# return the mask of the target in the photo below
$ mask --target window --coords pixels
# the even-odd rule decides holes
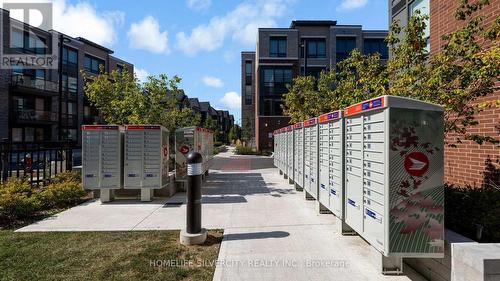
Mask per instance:
[[[77,79],[78,78],[69,76],[68,79],[68,92],[72,94],[76,94],[77,92]]]
[[[43,128],[35,128],[35,140],[38,141],[43,141],[44,139],[44,137],[45,133]]]
[[[349,57],[351,51],[355,49],[356,47],[356,37],[337,37],[336,40],[336,61],[339,62]]]
[[[252,87],[251,85],[246,85],[245,88],[245,94],[244,92],[245,100],[245,105],[252,105],[253,100]]]
[[[291,85],[292,81],[292,68],[286,68],[282,67],[280,68],[263,68],[261,71],[262,80],[261,78],[260,97],[260,115],[269,116],[280,116],[283,114],[281,106],[282,102],[282,95],[288,91],[287,86]]]
[[[100,72],[100,68],[99,70],[100,65],[103,65],[104,67],[105,63],[104,60],[88,55],[85,55],[84,62],[84,69],[92,73],[99,74]]]
[[[38,80],[39,79],[45,80],[45,70],[43,69],[36,69],[35,72],[35,76]]]
[[[38,111],[44,111],[45,109],[45,100],[41,98],[36,98],[35,101],[35,110]]]
[[[67,74],[63,74],[62,77],[62,81],[63,91],[69,93],[73,95],[76,95],[77,93],[77,78],[72,76],[68,76]]]
[[[310,58],[326,58],[326,39],[308,39],[307,42],[307,57]]]
[[[77,141],[77,133],[76,129],[62,129],[62,133],[64,138],[68,140],[75,141]]]
[[[68,47],[64,47],[63,50],[63,58],[62,62],[64,65],[75,66],[75,68],[78,64],[78,55],[77,50]]]
[[[26,52],[38,54],[46,54],[46,39],[38,36],[32,33],[25,32],[22,30],[12,29],[10,37],[10,47],[19,49],[23,49],[22,52]]]
[[[27,48],[31,51],[37,54],[45,54],[46,44],[45,46],[46,40],[43,38],[41,38],[35,35],[31,35],[27,37],[28,41],[28,45]]]
[[[250,61],[246,61],[245,64],[245,85],[251,85],[252,83],[252,62]]]
[[[12,141],[15,142],[21,142],[23,139],[23,129],[21,128],[12,128]]]
[[[270,37],[270,57],[286,57],[287,55],[287,38],[285,37]]]
[[[76,103],[72,102],[68,102],[68,114],[75,115],[77,114],[77,107]]]
[[[19,30],[11,30],[11,47],[16,48],[24,48],[24,32]]]
[[[24,141],[29,142],[33,142],[34,140],[35,131],[33,127],[25,127],[25,137]]]
[[[372,54],[379,53],[382,60],[383,59],[388,59],[388,48],[387,44],[384,40],[383,38],[370,38],[364,40],[364,54]]]
[[[14,104],[14,108],[18,110],[22,110],[28,107],[27,102],[28,101],[24,98],[18,97],[19,96],[14,96],[13,99]]]
[[[410,4],[409,15],[410,16],[411,16],[418,10],[419,10],[421,15],[428,15],[430,14],[429,5],[429,0],[415,0]],[[425,21],[426,27],[424,31],[424,35],[427,42],[427,44],[426,48],[429,53],[430,51],[430,21],[428,17]]]

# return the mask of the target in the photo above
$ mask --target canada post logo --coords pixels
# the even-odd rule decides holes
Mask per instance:
[[[53,31],[53,4],[37,2],[35,3],[3,2],[1,7],[8,12],[0,11],[0,41],[0,69],[57,69],[58,65],[58,52],[59,34]]]
[[[424,154],[420,152],[412,152],[405,158],[404,165],[406,171],[411,175],[417,177],[421,177],[428,171],[429,167],[429,161],[428,157]]]

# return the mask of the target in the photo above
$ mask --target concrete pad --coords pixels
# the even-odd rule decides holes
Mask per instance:
[[[305,201],[303,192],[298,192],[273,168],[269,168],[272,158],[266,157],[245,156],[240,158],[251,161],[249,170],[242,170],[243,163],[232,170],[224,162],[233,157],[226,152],[216,158],[213,166],[223,168],[212,172],[203,185],[202,227],[208,229],[224,229],[224,236],[213,280],[425,280],[408,267],[404,269],[406,276],[384,276],[378,273],[376,266],[370,262],[370,246],[358,236],[341,236],[340,220],[330,214],[318,214],[315,201]],[[118,200],[104,205],[97,201],[91,201],[61,213],[55,216],[23,228],[17,231],[156,230],[183,229],[186,224],[185,193],[179,193],[170,198],[146,203],[135,200],[124,201]],[[249,165],[245,162],[246,169]]]

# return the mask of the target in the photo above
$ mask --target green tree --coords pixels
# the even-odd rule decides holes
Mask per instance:
[[[490,2],[486,0],[479,0],[471,4],[466,0],[460,0],[455,17],[460,23],[461,28],[443,37],[444,44],[440,51],[430,57],[426,47],[427,43],[424,37],[427,16],[421,15],[418,11],[410,18],[407,26],[403,30],[396,22],[392,24],[387,40],[391,54],[390,59],[384,64],[378,55],[364,55],[355,49],[347,59],[339,63],[336,70],[320,75],[315,89],[313,77],[299,77],[294,79],[294,83],[285,96],[284,105],[285,112],[296,122],[333,110],[340,109],[352,104],[377,96],[386,94],[409,97],[442,105],[445,110],[445,133],[458,136],[453,140],[459,142],[463,138],[473,140],[480,144],[484,142],[498,143],[498,140],[489,136],[472,133],[470,127],[477,124],[475,116],[486,107],[499,106],[500,101],[477,102],[477,99],[499,90],[500,60],[500,16],[495,16],[495,21],[487,21],[485,17],[475,15],[474,13]]]
[[[288,93],[284,95],[283,108],[285,115],[290,116],[293,122],[296,122],[304,120],[319,113],[324,103],[320,102],[320,92],[316,90],[315,82],[315,78],[311,76],[299,76],[293,80],[292,86],[288,88]],[[296,109],[300,108],[300,110]]]
[[[92,105],[96,107],[103,116],[107,123],[120,125],[127,124],[159,124],[164,126],[173,134],[177,128],[191,126],[196,126],[200,121],[200,116],[188,108],[178,109],[176,96],[179,91],[178,86],[182,78],[175,76],[170,80],[166,75],[161,74],[157,77],[153,76],[149,76],[147,81],[141,85],[138,82],[137,78],[125,70],[122,73],[115,70],[110,73],[106,73],[101,68],[101,73],[94,77],[88,77],[83,73],[85,81],[84,91]]]
[[[236,141],[236,140],[241,138],[241,127],[236,124],[232,126],[229,132],[229,140],[232,141]]]
[[[338,63],[338,68],[337,73],[332,72],[328,75],[325,74],[319,77],[318,89],[325,92],[328,99],[327,103],[328,107],[324,113],[337,109],[341,109],[358,102],[364,100],[374,97],[387,94],[387,87],[388,81],[385,73],[386,67],[382,62],[379,54],[371,54],[365,55],[356,49],[353,50],[348,58]]]
[[[142,119],[142,115],[145,109],[145,99],[138,84],[138,80],[130,73],[125,70],[121,73],[115,70],[110,73],[104,73],[101,67],[101,74],[96,76],[89,77],[82,71],[85,82],[84,87],[84,91],[91,104],[95,106],[103,117],[105,121],[111,124],[120,124],[139,123]]]
[[[250,141],[253,137],[252,129],[252,125],[250,121],[251,120],[245,119],[244,122],[241,133],[241,138],[246,141]]]
[[[203,127],[210,130],[214,132],[217,130],[217,122],[214,120],[209,116],[208,115],[203,125]]]

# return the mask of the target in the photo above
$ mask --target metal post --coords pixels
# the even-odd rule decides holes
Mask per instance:
[[[201,230],[201,189],[203,169],[202,168],[202,155],[197,152],[191,152],[187,158],[187,176],[188,174],[187,183],[187,220],[186,231],[191,234],[195,233],[199,233]]]
[[[201,227],[201,190],[203,169],[202,168],[202,156],[200,153],[192,151],[187,157],[187,198],[186,229],[181,230],[180,235],[180,242],[184,245],[193,245],[202,244],[205,242],[207,235],[207,231]]]

